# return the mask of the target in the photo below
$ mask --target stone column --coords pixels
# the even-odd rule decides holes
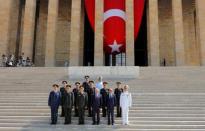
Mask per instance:
[[[160,66],[160,58],[159,41],[159,28],[158,11],[158,0],[149,0],[148,3],[149,3],[148,6],[148,46],[149,58],[148,56],[149,60],[149,65],[152,66]]]
[[[203,66],[205,66],[205,10],[204,6],[205,4],[205,0],[196,0],[196,7],[197,23],[197,34],[198,40],[200,47],[201,64]]]
[[[69,65],[72,66],[80,66],[80,65],[82,62],[83,58],[80,58],[81,51],[82,53],[83,51],[81,47],[80,48],[81,42],[81,28],[85,28],[83,27],[81,27],[81,20],[82,22],[81,17],[82,19],[81,14],[81,8],[82,10],[81,5],[81,0],[72,0],[71,17],[71,32],[69,54]]]
[[[51,67],[55,66],[55,50],[56,36],[56,32],[58,16],[58,8],[59,0],[49,0],[48,6],[48,10],[47,27],[47,34],[46,38],[45,55],[45,66],[49,66]]]
[[[134,40],[134,1],[132,0],[126,0],[126,66],[134,66],[135,64],[135,54],[134,50],[135,48],[134,43],[135,45]]]
[[[103,0],[96,0],[95,3],[95,34],[94,55],[94,65],[97,66],[104,66],[104,58],[103,41],[103,20],[104,8],[104,4]]]
[[[174,31],[175,35],[174,33],[175,43],[175,50],[176,62],[176,66],[181,66],[185,65],[185,55],[184,38],[183,21],[182,4],[182,0],[172,0],[172,9],[173,15],[174,27]]]
[[[13,0],[7,0],[3,1],[3,0],[0,3],[0,24],[1,22],[0,27],[0,56],[1,58],[2,54],[6,54],[8,53],[9,39],[10,38],[9,33],[9,29],[11,17],[10,18],[11,13],[11,9]]]
[[[34,38],[34,32],[35,24],[36,8],[36,0],[26,0],[25,7],[24,21],[23,30],[22,43],[22,47],[21,52],[25,54],[24,55],[25,57],[29,57],[31,59],[33,58],[33,54]]]

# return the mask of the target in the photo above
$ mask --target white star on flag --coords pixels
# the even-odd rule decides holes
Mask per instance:
[[[112,51],[112,53],[116,51],[116,52],[120,52],[119,48],[123,45],[121,44],[117,44],[116,39],[113,44],[108,46],[113,49],[112,50],[111,53]]]

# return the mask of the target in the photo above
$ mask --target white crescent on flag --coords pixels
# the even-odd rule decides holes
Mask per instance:
[[[126,15],[125,11],[118,9],[111,9],[107,11],[104,13],[104,22],[108,19],[112,17],[119,17],[123,19],[125,22],[126,20]]]

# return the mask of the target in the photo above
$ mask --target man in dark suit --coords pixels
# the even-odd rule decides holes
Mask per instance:
[[[48,100],[48,106],[50,107],[51,111],[51,124],[55,124],[57,123],[58,113],[58,109],[60,105],[61,101],[61,93],[59,91],[59,86],[56,84],[54,84],[53,87],[53,91],[50,92]]]
[[[102,96],[102,117],[106,117],[106,111],[107,113],[106,108],[106,98],[108,94],[109,90],[108,92],[107,84],[109,84],[107,82],[103,82],[103,87],[100,91],[100,93]]]
[[[82,86],[80,86],[78,95],[77,96],[77,103],[76,103],[78,111],[79,119],[79,125],[84,124],[85,109],[87,105],[88,100],[87,93],[84,92],[84,87]]]
[[[66,85],[66,91],[64,95],[64,105],[63,105],[65,113],[65,123],[63,124],[71,124],[71,119],[72,109],[74,102],[74,96],[72,91],[71,90],[71,85]]]
[[[62,85],[64,85],[60,88],[61,96],[61,107],[62,105],[61,117],[64,117],[65,116],[64,107],[63,109],[64,101],[64,95],[66,91],[65,88],[67,84],[67,81],[62,81]]]
[[[98,89],[96,87],[95,92],[96,93],[92,95],[92,100],[91,104],[92,106],[92,110],[93,124],[94,126],[95,124],[99,125],[100,121],[100,108],[102,104],[102,97]],[[96,119],[96,115],[97,117],[97,122]]]
[[[106,104],[108,116],[108,125],[112,124],[113,126],[114,122],[114,108],[116,104],[116,98],[114,94],[112,89],[110,87],[109,92],[108,96],[107,94]]]
[[[78,117],[78,113],[77,104],[77,96],[79,92],[80,82],[75,82],[75,86],[73,90],[74,98],[74,109],[75,115],[73,116]]]
[[[121,86],[121,82],[116,82],[117,88],[115,88],[114,93],[116,97],[116,105],[117,109],[116,107],[117,111],[117,117],[121,117],[121,113],[120,100],[121,92],[122,94],[123,90]]]

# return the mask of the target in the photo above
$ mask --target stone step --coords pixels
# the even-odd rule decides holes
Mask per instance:
[[[125,131],[127,129],[125,128],[134,129],[139,129],[137,130],[144,129],[204,129],[205,127],[205,125],[164,125],[158,124],[160,125],[144,124],[133,124],[135,125],[130,124],[130,125],[126,127],[122,125],[115,125],[114,127],[117,128],[124,128]],[[38,127],[45,128],[49,128],[53,127],[51,126],[47,123],[48,124],[41,124],[29,123],[31,124],[23,123],[0,123],[0,127]],[[82,127],[80,126],[76,123],[71,124],[73,125],[68,125],[61,124],[55,125],[55,128],[65,128],[67,126],[70,128],[78,128]],[[85,127],[88,129],[96,129],[96,126],[91,125],[92,123],[93,122],[84,123],[87,125]],[[97,126],[99,127],[97,128],[107,128],[112,129],[113,127],[114,126],[107,126],[106,124],[102,124]]]

